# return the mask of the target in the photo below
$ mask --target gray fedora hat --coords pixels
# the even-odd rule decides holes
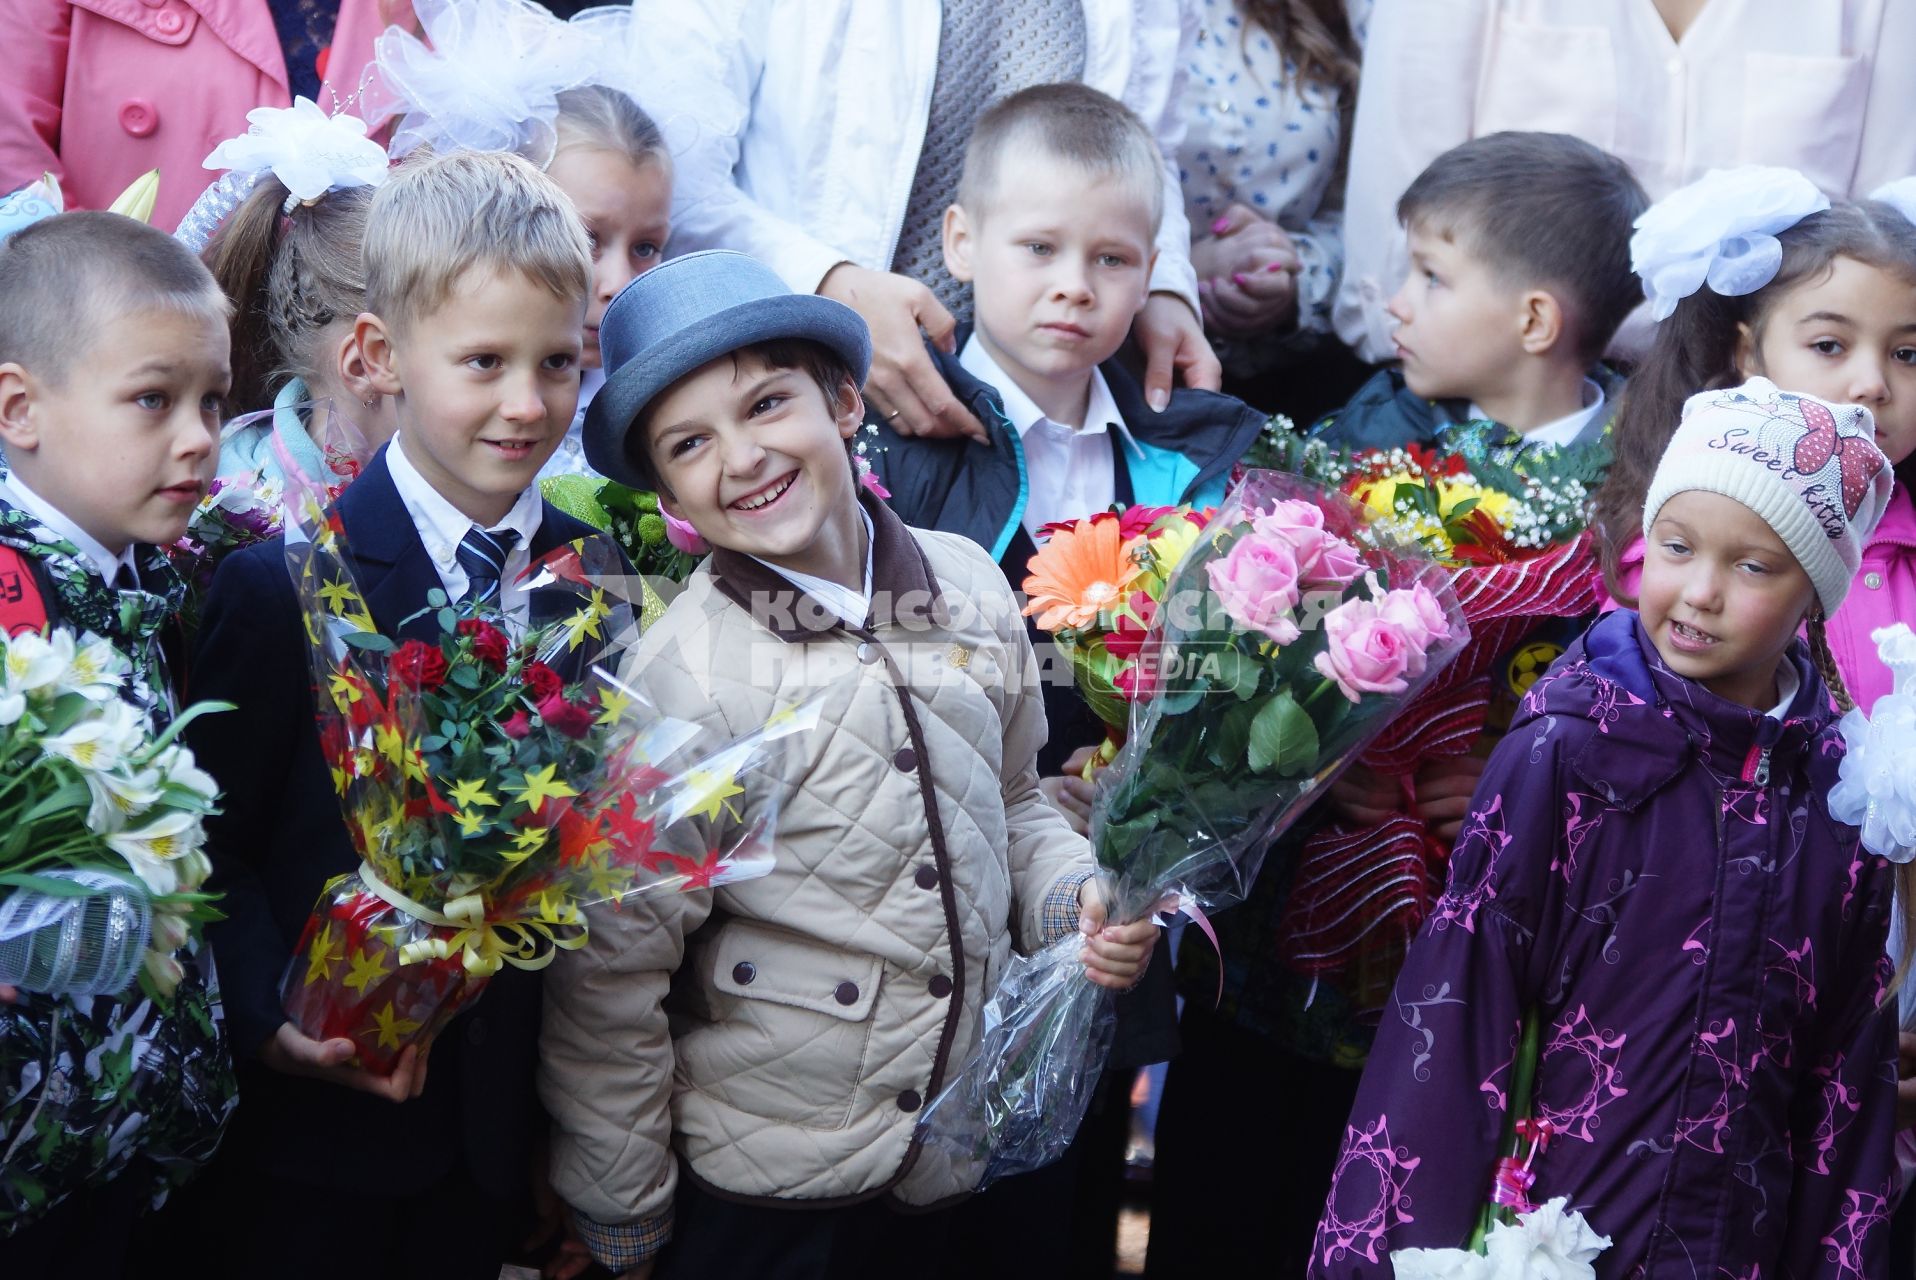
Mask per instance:
[[[589,463],[603,475],[630,487],[647,487],[648,478],[629,464],[625,441],[632,423],[652,399],[685,375],[730,352],[751,344],[774,339],[804,339],[821,343],[841,356],[861,385],[869,369],[871,346],[867,325],[853,309],[821,296],[793,293],[769,267],[742,253],[710,249],[673,258],[633,280],[611,303],[602,320],[599,338],[606,380],[588,408],[583,429],[584,452]]]

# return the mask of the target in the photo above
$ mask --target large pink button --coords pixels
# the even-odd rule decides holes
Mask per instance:
[[[119,113],[119,121],[126,132],[135,137],[145,137],[151,135],[158,126],[158,114],[156,108],[146,99],[129,99],[122,104]]]
[[[167,36],[177,35],[185,25],[185,19],[177,9],[164,9],[155,16],[155,25],[159,32]]]

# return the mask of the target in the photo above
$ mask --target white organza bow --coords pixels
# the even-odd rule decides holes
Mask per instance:
[[[1899,212],[1912,223],[1916,223],[1916,176],[1908,176],[1883,185],[1870,193],[1870,199],[1888,204]]]
[[[290,108],[260,107],[247,112],[248,132],[223,142],[204,160],[204,167],[256,178],[270,171],[297,200],[310,201],[333,189],[383,184],[388,172],[388,157],[383,148],[369,138],[366,122],[349,114],[328,115],[313,100],[299,96]]]
[[[1850,710],[1839,723],[1849,749],[1840,765],[1840,780],[1830,792],[1828,803],[1831,815],[1860,828],[1863,847],[1892,861],[1903,864],[1916,858],[1916,636],[1906,624],[1898,623],[1871,633],[1881,658],[1894,674],[1893,692],[1878,698],[1867,718],[1861,708]]]
[[[1746,166],[1728,170],[1715,170],[1654,204],[1636,222],[1631,244],[1632,267],[1641,278],[1656,320],[1667,318],[1679,302],[1706,283],[1718,294],[1735,297],[1753,292],[1775,278],[1783,252],[1776,235],[1811,214],[1830,208],[1830,200],[1799,172],[1780,167]]]

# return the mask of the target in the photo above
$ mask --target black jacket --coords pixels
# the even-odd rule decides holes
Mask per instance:
[[[1432,445],[1448,427],[1470,420],[1468,403],[1460,400],[1428,400],[1409,390],[1399,369],[1387,368],[1368,379],[1344,407],[1320,419],[1309,431],[1309,436],[1334,446],[1358,449],[1402,447],[1409,444]],[[1626,379],[1607,365],[1599,364],[1589,372],[1604,392],[1606,412],[1614,416]]]

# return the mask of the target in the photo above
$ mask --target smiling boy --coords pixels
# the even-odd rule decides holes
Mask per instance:
[[[725,846],[731,826],[776,817],[775,869],[754,881],[644,900],[592,915],[590,942],[549,973],[540,1093],[555,1122],[554,1180],[597,1260],[634,1276],[758,1276],[792,1278],[901,1275],[955,1229],[951,1214],[898,1215],[965,1196],[978,1168],[919,1139],[916,1118],[980,1043],[983,1004],[1011,956],[1083,932],[1087,977],[1121,989],[1142,973],[1156,929],[1147,921],[1106,928],[1088,846],[1040,796],[1033,760],[1046,731],[1022,624],[997,568],[965,538],[911,530],[857,483],[847,445],[859,426],[870,339],[856,312],[816,295],[793,295],[767,267],[735,253],[701,252],[672,260],[632,284],[606,312],[607,382],[586,415],[587,458],[615,481],[654,490],[715,549],[632,656],[627,675],[659,711],[737,735],[804,701],[821,721],[776,769],[746,780],[737,815],[702,833],[705,848]]]
[[[216,572],[200,631],[195,692],[237,705],[224,723],[191,732],[194,749],[231,798],[207,834],[229,919],[215,927],[248,1104],[234,1134],[239,1155],[214,1167],[216,1190],[256,1207],[217,1240],[225,1275],[321,1276],[366,1272],[495,1280],[507,1243],[517,1244],[528,1223],[537,1111],[531,1079],[539,1016],[539,979],[510,968],[493,977],[475,1005],[450,1023],[427,1054],[409,1049],[388,1077],[356,1065],[350,1040],[312,1041],[288,1022],[279,998],[280,976],[322,885],[358,865],[318,739],[302,616],[279,539],[231,554]],[[439,591],[463,612],[496,605],[516,628],[551,620],[563,606],[520,582],[529,563],[593,531],[542,503],[533,478],[564,436],[575,410],[590,263],[587,235],[564,195],[532,166],[512,155],[463,152],[408,163],[374,197],[364,241],[368,307],[354,330],[374,385],[395,403],[399,431],[336,502],[343,550],[381,634],[433,642],[440,632],[428,600]],[[590,647],[557,664],[568,681],[580,678]],[[377,1134],[379,1174],[368,1180],[366,1134]]]

